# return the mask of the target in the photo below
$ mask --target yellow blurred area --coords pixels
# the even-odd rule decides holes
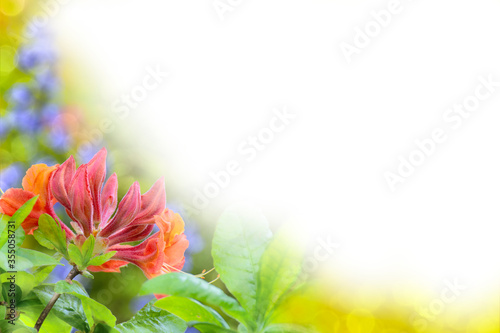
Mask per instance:
[[[298,290],[284,303],[275,319],[276,322],[288,322],[308,326],[321,333],[333,333],[337,332],[348,333],[408,333],[413,332],[446,333],[458,332],[471,333],[487,333],[500,332],[500,315],[499,292],[493,292],[478,303],[472,304],[463,298],[456,297],[453,302],[446,303],[440,299],[440,294],[427,290],[412,283],[394,285],[383,288],[375,286],[361,286],[356,283],[348,283],[332,277],[314,281]]]
[[[4,14],[8,16],[15,16],[17,15],[24,9],[25,5],[25,1],[23,0],[3,0],[1,1],[0,2],[0,11]]]

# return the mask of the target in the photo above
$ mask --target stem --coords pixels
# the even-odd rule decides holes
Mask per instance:
[[[36,330],[38,332],[44,321],[48,315],[50,311],[58,299],[58,298],[62,295],[58,293],[54,293],[53,297],[51,299],[40,315],[34,327]],[[76,264],[65,279],[68,283],[72,283],[72,280],[81,273],[78,269]]]

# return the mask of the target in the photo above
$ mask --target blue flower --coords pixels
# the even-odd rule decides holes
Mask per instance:
[[[44,70],[36,74],[36,80],[40,89],[45,92],[48,93],[52,93],[56,91],[58,89],[59,83],[56,77],[52,71],[48,70]]]
[[[55,127],[53,127],[49,132],[47,136],[48,143],[51,148],[57,151],[65,151],[69,149],[70,147],[71,142],[71,138],[63,127],[59,126]]]
[[[20,187],[22,178],[22,167],[18,164],[13,164],[2,170],[0,170],[0,188],[5,191],[6,189],[16,187]]]
[[[24,84],[16,84],[10,89],[9,93],[10,101],[17,107],[21,108],[25,108],[29,106],[32,102],[33,98],[31,90]]]
[[[58,106],[54,104],[46,104],[41,108],[40,112],[41,116],[41,120],[44,125],[50,126],[54,124],[60,114],[60,110]]]
[[[8,118],[6,117],[0,117],[0,139],[2,139],[8,132],[10,128],[10,123],[9,125]]]
[[[40,122],[38,117],[36,113],[32,110],[13,110],[10,115],[11,117],[12,125],[17,128],[21,131],[30,134],[37,132],[40,128]]]
[[[43,39],[34,44],[23,46],[18,53],[18,65],[21,70],[26,71],[31,70],[40,65],[45,64],[52,63],[55,59],[55,55],[49,46],[47,41]]]

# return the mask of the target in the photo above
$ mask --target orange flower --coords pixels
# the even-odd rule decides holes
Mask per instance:
[[[160,229],[160,231],[154,234],[141,243],[135,246],[123,245],[114,245],[108,248],[108,251],[118,251],[112,258],[120,262],[126,261],[134,264],[141,268],[147,277],[150,279],[161,274],[181,270],[185,261],[184,253],[187,248],[189,243],[184,233],[184,222],[179,214],[174,213],[167,208],[159,215],[154,215],[155,222]],[[91,266],[88,270],[95,271],[103,271],[107,267],[99,266],[100,267]]]
[[[53,209],[53,205],[56,201],[51,193],[49,183],[52,175],[59,165],[49,166],[42,164],[37,164],[28,169],[25,176],[22,181],[23,189],[12,188],[7,190],[0,198],[0,212],[7,215],[11,216],[26,202],[37,195],[39,196],[34,208],[22,224],[24,231],[28,234],[32,234],[34,230],[38,227],[38,219],[43,213],[51,215],[53,218],[58,219]],[[74,234],[63,224],[61,224],[65,230],[69,237]]]

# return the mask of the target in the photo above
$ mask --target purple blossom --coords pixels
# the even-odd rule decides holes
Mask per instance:
[[[13,164],[2,170],[0,170],[0,188],[5,191],[6,189],[14,187],[20,187],[21,181],[23,175],[21,166],[18,164]]]
[[[31,91],[25,84],[16,84],[10,89],[9,93],[10,101],[17,107],[21,108],[25,108],[29,106],[32,102],[33,98]]]

